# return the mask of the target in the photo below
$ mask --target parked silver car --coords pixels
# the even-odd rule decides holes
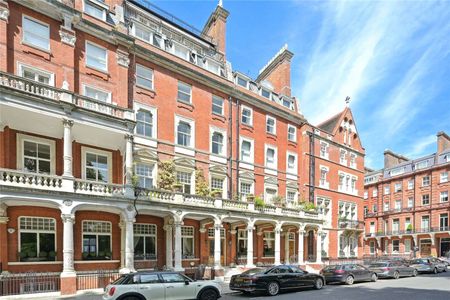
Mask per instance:
[[[410,266],[416,268],[418,272],[434,273],[435,274],[439,272],[446,272],[447,268],[445,264],[439,260],[435,258],[431,257],[432,258],[423,258],[413,259]]]
[[[188,299],[211,300],[215,300],[221,297],[221,287],[219,283],[214,281],[194,281],[184,275],[174,272],[138,272],[124,275],[106,287],[103,296],[103,300],[144,300],[148,299],[157,300],[177,300]]]
[[[413,277],[417,276],[418,272],[416,268],[409,266],[401,261],[386,261],[384,262],[378,262],[370,264],[368,268],[377,274],[378,278],[392,278],[397,279],[401,277],[408,276],[413,276]]]

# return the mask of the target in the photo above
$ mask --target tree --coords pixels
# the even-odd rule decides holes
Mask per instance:
[[[165,190],[173,190],[173,186],[176,182],[175,165],[173,161],[171,160],[167,160],[169,161],[160,161],[158,164],[158,178],[157,183],[159,188]]]
[[[209,186],[207,182],[206,181],[204,174],[203,169],[197,169],[195,173],[195,178],[196,182],[195,187],[195,191],[196,195],[203,196],[209,196],[210,194]]]

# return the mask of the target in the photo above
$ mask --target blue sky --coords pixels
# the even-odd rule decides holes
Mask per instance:
[[[383,151],[387,148],[411,158],[415,158],[436,152],[436,132],[443,131],[450,133],[450,7],[449,1],[251,1],[223,0],[223,5],[230,13],[227,25],[227,58],[232,64],[233,68],[256,78],[261,67],[286,43],[294,54],[292,65],[292,80],[293,94],[299,98],[302,112],[311,123],[316,124],[343,109],[345,96],[350,96],[352,109],[360,137],[366,150],[366,167],[381,168],[383,164]],[[151,1],[185,21],[201,29],[219,1],[167,1]]]

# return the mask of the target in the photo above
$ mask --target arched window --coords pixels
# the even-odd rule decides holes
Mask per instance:
[[[187,146],[189,147],[191,144],[191,126],[187,122],[181,121],[178,123],[177,130],[177,143],[178,145]]]

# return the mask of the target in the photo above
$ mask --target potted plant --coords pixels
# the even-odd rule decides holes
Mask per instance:
[[[220,190],[216,190],[218,189],[211,191],[211,197],[218,199],[222,198],[222,191]]]
[[[272,198],[272,204],[273,202],[276,206],[281,207],[285,205],[285,199],[282,197],[278,195],[277,195]]]
[[[261,208],[265,206],[265,202],[264,201],[261,197],[257,196],[254,199],[255,208],[256,207],[261,207]]]
[[[158,164],[158,172],[157,185],[160,189],[169,191],[174,190],[173,187],[176,183],[176,179],[175,166],[174,162],[171,160],[167,160],[169,161],[160,161]]]
[[[182,184],[177,182],[178,183],[176,183],[172,185],[172,189],[174,192],[178,192],[181,193],[182,191]]]
[[[210,193],[209,186],[205,178],[204,173],[202,169],[197,169],[195,172],[195,183],[196,181],[195,187],[195,191],[196,195],[207,197],[205,196],[209,196]]]
[[[410,224],[408,225],[406,230],[408,231],[406,232],[412,232],[412,224]]]
[[[255,200],[255,196],[253,194],[250,194],[246,195],[246,200],[249,202],[254,202]]]

